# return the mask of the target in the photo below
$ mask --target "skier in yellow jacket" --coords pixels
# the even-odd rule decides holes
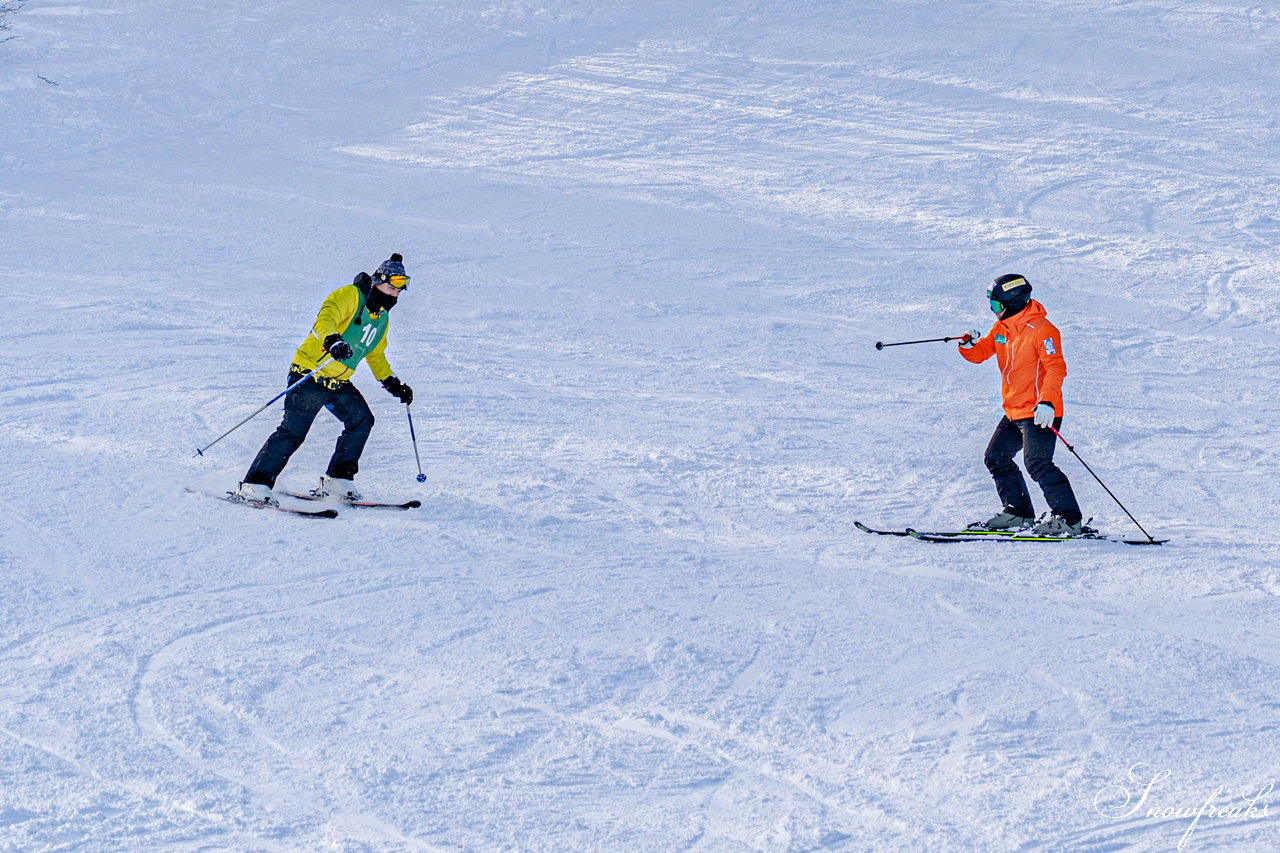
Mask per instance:
[[[395,376],[385,355],[390,310],[410,283],[400,254],[396,253],[380,265],[372,277],[365,273],[358,274],[352,284],[336,289],[326,297],[310,333],[294,353],[287,385],[296,383],[321,364],[313,376],[285,395],[284,419],[257,454],[234,496],[254,504],[277,504],[271,489],[293,453],[301,446],[318,412],[325,407],[344,424],[327,470],[313,494],[354,501],[362,498],[352,482],[375,419],[367,403],[350,379],[361,360],[365,360],[381,386],[407,406],[412,402],[413,391]]]

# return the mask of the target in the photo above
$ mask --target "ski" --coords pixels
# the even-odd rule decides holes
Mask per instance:
[[[1080,536],[1064,537],[1039,536],[1027,533],[1004,536],[991,536],[939,535],[924,533],[907,528],[908,535],[920,541],[931,542],[971,542],[988,541],[1042,543],[1053,543],[1087,541],[1099,541],[1130,545],[1160,545],[1170,541],[1166,539],[1117,539],[1104,535],[1095,533]]]
[[[219,495],[187,488],[187,493],[200,494],[232,504],[254,509],[268,509],[308,518],[337,518],[339,514],[336,509],[328,508],[321,510],[313,510],[277,505],[257,504],[235,498],[231,492]]]
[[[361,500],[357,501],[340,500],[341,505],[345,507],[397,510],[407,510],[421,507],[421,501],[416,499],[403,502],[381,502]],[[316,501],[329,500],[328,496],[322,497],[307,493],[285,492],[288,496],[306,501]]]
[[[1014,535],[1016,531],[1006,530],[994,530],[967,529],[956,531],[924,531],[922,535],[937,537],[1006,537]],[[899,530],[884,530],[872,528],[858,521],[853,522],[858,529],[870,534],[905,537],[911,536],[911,528]]]

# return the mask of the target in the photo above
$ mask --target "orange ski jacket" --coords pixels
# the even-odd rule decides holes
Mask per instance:
[[[1033,298],[1024,310],[1007,320],[996,320],[988,334],[984,336],[971,348],[959,348],[960,354],[969,362],[980,363],[996,355],[1001,375],[1001,390],[1004,413],[1012,420],[1031,418],[1038,402],[1046,402],[1053,405],[1056,417],[1064,414],[1062,387],[1067,371],[1059,330],[1048,320],[1044,306]]]

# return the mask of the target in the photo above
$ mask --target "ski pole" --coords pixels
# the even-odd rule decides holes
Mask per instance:
[[[406,405],[406,413],[407,413],[412,445],[415,455],[415,459],[417,463],[418,473],[415,480],[420,483],[426,482],[427,478],[422,469],[411,413],[411,406]]]
[[[936,342],[947,342],[955,340],[965,340],[969,338],[968,334],[963,336],[947,337],[914,341],[896,342],[892,343],[876,342],[875,347],[878,350],[888,347]]]
[[[198,448],[192,458],[199,456],[203,456],[204,452],[265,410],[278,400],[310,378],[331,360],[333,356],[325,356],[314,369],[305,376],[290,385],[286,389],[250,415],[202,448]]]
[[[1055,427],[1049,427],[1068,449],[1104,489],[1148,539],[1155,544],[1154,539],[1127,509],[1114,494],[1079,455],[1074,448]]]

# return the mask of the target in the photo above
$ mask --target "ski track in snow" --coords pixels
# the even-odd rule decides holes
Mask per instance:
[[[0,387],[0,449],[15,487],[0,503],[0,848],[18,850],[1176,850],[1189,820],[1104,816],[1094,798],[1140,763],[1172,771],[1153,804],[1194,809],[1220,784],[1231,798],[1278,780],[1280,548],[1265,533],[1275,515],[1278,225],[1274,204],[1279,14],[1259,5],[1188,2],[799,3],[357,2],[329,7],[32,1],[12,15],[0,62],[0,214],[9,261],[0,274],[10,372]],[[981,286],[1008,268],[1027,273],[1064,335],[1069,365],[1065,434],[1147,528],[1170,546],[929,544],[859,534],[851,523],[948,528],[993,508],[980,453],[999,412],[994,369],[964,364],[948,346],[875,351],[871,344],[985,328]],[[373,496],[424,501],[411,513],[345,512],[333,522],[255,513],[182,491],[230,489],[279,416],[271,410],[197,460],[191,453],[280,391],[291,353],[325,292],[401,250],[415,281],[394,315],[389,356],[410,385],[428,487],[417,487],[404,412],[363,371],[356,377],[379,418],[359,478]],[[1201,820],[1186,850],[1275,850],[1277,817]],[[1136,536],[1130,520],[1062,447],[1058,457],[1098,527]],[[338,427],[323,414],[280,483],[298,489],[323,468]]]

